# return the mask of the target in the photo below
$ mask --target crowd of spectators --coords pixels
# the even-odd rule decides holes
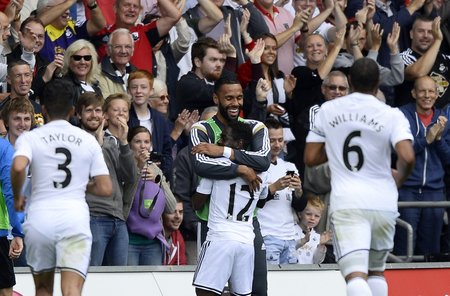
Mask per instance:
[[[298,263],[310,237],[317,237],[320,253],[314,262],[322,262],[325,257],[324,247],[329,240],[327,211],[330,175],[327,163],[317,167],[304,167],[303,156],[306,136],[322,103],[351,93],[351,85],[346,76],[354,61],[366,55],[379,63],[381,84],[377,97],[389,105],[400,107],[410,122],[415,139],[416,171],[400,190],[400,199],[411,201],[450,201],[449,182],[450,136],[446,122],[450,100],[450,41],[449,28],[450,2],[446,0],[367,0],[281,1],[263,0],[200,0],[196,1],[174,0],[116,0],[112,6],[110,1],[14,0],[0,2],[0,34],[2,38],[0,61],[0,133],[13,145],[21,133],[44,124],[41,106],[46,104],[42,89],[49,81],[60,79],[69,81],[77,93],[72,103],[76,111],[69,121],[92,134],[100,144],[113,182],[114,192],[109,200],[88,194],[93,239],[91,265],[183,264],[196,262],[197,222],[207,220],[194,210],[191,203],[198,179],[187,147],[191,126],[217,112],[218,100],[214,83],[220,79],[239,79],[245,98],[239,116],[267,123],[271,145],[271,194],[285,203],[277,205],[268,201],[259,214],[262,234],[268,251],[267,263]],[[444,209],[422,210],[401,210],[400,217],[413,225],[415,254],[424,255],[450,251],[449,239],[440,241],[441,232],[449,225]],[[280,183],[286,171],[294,171],[304,184],[293,192]],[[296,215],[292,200],[303,195],[308,197],[308,208]],[[400,229],[394,250],[397,255],[405,255],[406,242]],[[322,215],[311,228],[303,221],[311,211]],[[281,250],[273,244],[286,241],[287,247]]]

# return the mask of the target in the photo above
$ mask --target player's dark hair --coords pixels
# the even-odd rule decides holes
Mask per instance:
[[[229,73],[226,74],[228,75],[224,75],[217,80],[214,84],[214,93],[217,95],[223,85],[230,85],[239,84],[240,86],[240,81],[238,80],[236,75],[232,75]]]
[[[234,121],[231,121],[226,128],[222,131],[222,139],[228,138],[229,139],[236,143],[240,143],[240,147],[230,147],[236,149],[246,149],[251,143],[253,136],[252,129],[250,125],[238,120]]]
[[[276,119],[272,117],[268,117],[264,123],[268,129],[278,129],[283,128],[282,124]]]
[[[367,58],[361,58],[356,61],[350,69],[349,74],[349,81],[352,87],[352,91],[357,92],[369,94],[374,94],[378,88],[380,75],[378,66],[376,62],[371,59]]]
[[[67,80],[61,79],[52,80],[46,84],[43,92],[44,104],[48,116],[52,119],[65,119],[69,114],[73,105],[76,96],[75,89],[72,83]]]

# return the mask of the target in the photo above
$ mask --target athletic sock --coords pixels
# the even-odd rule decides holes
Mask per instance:
[[[356,277],[347,282],[347,296],[372,296],[372,293],[367,282],[362,278],[360,277]]]
[[[369,276],[368,279],[368,284],[372,292],[373,296],[387,296],[388,294],[388,286],[386,281],[384,277],[380,276]]]

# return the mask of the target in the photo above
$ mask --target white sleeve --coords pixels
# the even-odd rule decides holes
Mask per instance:
[[[15,152],[13,158],[17,156],[25,156],[29,161],[31,164],[32,158],[32,146],[31,148],[32,143],[34,143],[30,137],[30,136],[29,132],[25,132],[21,135],[20,135],[16,141],[15,146]]]
[[[212,179],[202,178],[199,183],[198,187],[197,188],[197,192],[201,194],[207,194],[207,195],[211,194],[214,181]]]
[[[325,141],[325,134],[323,126],[324,118],[323,120],[324,114],[324,110],[323,105],[319,110],[314,117],[314,123],[312,124],[312,128],[308,134],[306,141],[308,143],[324,143]]]
[[[399,142],[403,140],[409,140],[413,141],[413,137],[411,133],[409,121],[408,121],[403,113],[397,108],[393,108],[392,110],[393,114],[392,118],[393,117],[391,122],[393,123],[391,136],[390,140],[393,147]]]

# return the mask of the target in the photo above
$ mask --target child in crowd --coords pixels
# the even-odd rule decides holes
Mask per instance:
[[[309,196],[306,208],[302,211],[297,213],[299,221],[295,226],[296,230],[296,237],[297,243],[296,247],[298,255],[298,264],[318,264],[323,262],[327,250],[326,243],[331,240],[332,236],[331,231],[326,231],[321,234],[317,233],[314,229],[320,221],[324,207],[323,201],[317,196]]]

